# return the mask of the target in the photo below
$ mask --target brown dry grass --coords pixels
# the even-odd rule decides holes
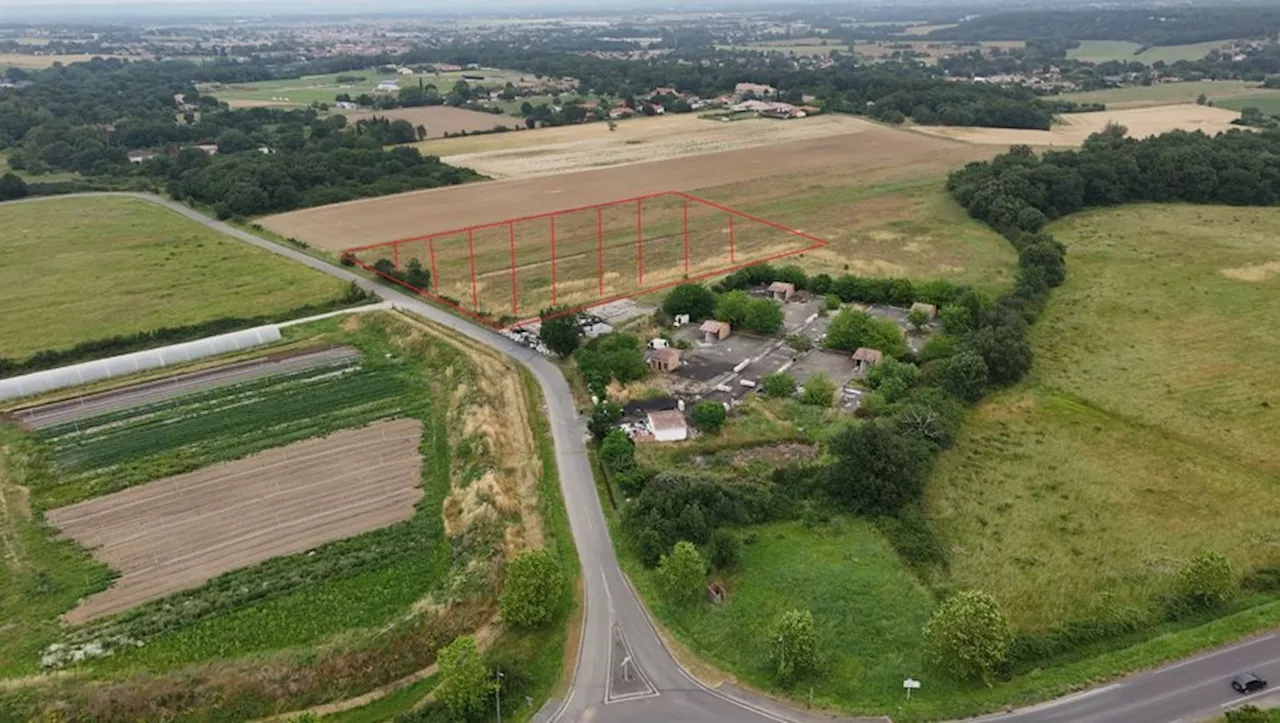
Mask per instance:
[[[1274,261],[1220,270],[1221,275],[1228,278],[1243,281],[1258,283],[1267,281],[1280,274],[1280,261]]]
[[[488,131],[498,126],[513,127],[521,121],[510,116],[494,114],[446,106],[434,106],[430,107],[410,108],[382,111],[355,113],[348,116],[352,124],[358,120],[374,117],[386,118],[390,120],[405,120],[415,126],[422,125],[427,129],[428,138],[442,138],[445,132],[454,133],[465,131]],[[432,152],[424,148],[425,152]]]
[[[989,144],[1003,146],[1022,144],[1037,146],[1080,146],[1089,135],[1102,130],[1111,122],[1127,127],[1131,137],[1142,138],[1178,129],[1191,131],[1199,130],[1212,135],[1238,127],[1230,122],[1240,116],[1238,112],[1221,108],[1191,104],[1180,104],[1062,115],[1063,123],[1048,131],[944,126],[917,126],[913,129],[924,134],[949,138],[977,144]]]
[[[618,123],[614,132],[606,124],[598,123],[501,135],[503,146],[485,148],[485,137],[475,138],[474,151],[467,150],[466,139],[448,140],[452,148],[440,150],[435,142],[420,144],[421,151],[429,153],[449,153],[442,158],[450,164],[471,168],[497,179],[534,177],[751,148],[867,131],[876,127],[866,122],[847,115],[825,115],[796,120],[755,119],[727,122],[702,119],[692,113]]]
[[[456,464],[449,493],[443,505],[446,534],[451,538],[457,537],[480,520],[517,520],[504,528],[504,552],[509,559],[523,551],[543,546],[543,531],[538,509],[537,488],[542,466],[537,444],[533,437],[524,387],[514,362],[492,348],[434,325],[423,324],[402,314],[399,318],[417,333],[438,339],[460,350],[467,358],[475,372],[473,380],[459,384],[452,395],[450,426],[461,439],[467,439],[473,455],[492,460],[479,480],[467,481]]]
[[[91,551],[121,575],[108,590],[87,597],[63,617],[75,625],[195,586],[217,575],[274,557],[305,551],[322,543],[346,537],[412,517],[419,497],[421,423],[416,420],[397,420],[301,442],[46,512],[47,522]]]

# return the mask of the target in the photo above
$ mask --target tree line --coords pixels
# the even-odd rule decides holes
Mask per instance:
[[[1051,37],[1078,40],[1101,40],[1130,41],[1153,46],[1189,44],[1239,38],[1266,38],[1280,30],[1280,9],[1272,7],[1205,7],[1161,8],[1158,12],[1144,8],[1136,9],[1024,10],[992,13],[966,20],[954,27],[936,30],[927,37],[933,39],[966,40],[1016,40]]]

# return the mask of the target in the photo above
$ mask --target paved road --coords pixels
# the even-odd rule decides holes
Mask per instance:
[[[587,457],[584,425],[577,415],[569,387],[557,368],[544,357],[495,333],[400,292],[290,248],[280,246],[207,217],[174,201],[142,194],[108,194],[130,196],[156,203],[223,233],[344,280],[354,281],[405,311],[421,316],[506,353],[528,368],[540,384],[547,405],[564,499],[581,562],[586,595],[585,628],[571,693],[550,720],[565,723],[684,723],[721,721],[805,723],[829,719],[800,712],[740,691],[730,695],[704,687],[683,670],[660,640],[638,598],[618,566]],[[1063,699],[980,720],[1004,723],[1159,723],[1199,720],[1220,714],[1226,706],[1249,702],[1228,689],[1227,677],[1247,668],[1280,683],[1280,633],[1272,633]]]

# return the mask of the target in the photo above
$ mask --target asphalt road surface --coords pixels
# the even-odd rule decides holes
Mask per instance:
[[[228,226],[174,201],[144,194],[96,194],[129,196],[156,203],[223,233],[344,280],[354,281],[403,310],[427,319],[502,351],[522,363],[537,379],[545,397],[564,500],[581,563],[586,596],[584,629],[573,684],[562,705],[547,718],[562,723],[685,723],[722,721],[806,723],[830,718],[799,711],[739,690],[730,694],[705,687],[682,669],[661,641],[640,601],[618,566],[587,457],[585,424],[576,412],[570,388],[556,367],[546,358],[491,331],[410,296],[303,253]],[[1280,684],[1280,633],[1272,633],[1061,699],[980,720],[1004,723],[1161,723],[1200,720],[1220,715],[1226,708],[1258,700],[1266,695],[1240,696],[1230,689],[1228,679],[1237,672],[1248,669]]]

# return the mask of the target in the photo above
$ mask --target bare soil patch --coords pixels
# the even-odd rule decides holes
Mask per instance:
[[[242,459],[151,483],[46,513],[46,520],[121,574],[110,588],[87,598],[63,617],[75,625],[195,586],[221,573],[283,555],[301,552],[320,544],[411,518],[422,492],[419,486],[421,422],[406,418],[294,444]]]
[[[1227,278],[1254,283],[1267,281],[1280,274],[1280,260],[1258,264],[1221,270],[1221,275]]]
[[[415,126],[423,125],[427,130],[427,138],[442,138],[446,132],[451,133],[481,131],[491,130],[498,126],[510,128],[515,127],[519,120],[508,116],[446,106],[433,106],[349,114],[349,120],[353,123],[358,120],[379,117],[391,120],[405,120]]]
[[[1178,129],[1192,131],[1199,130],[1212,135],[1239,127],[1230,122],[1240,116],[1238,112],[1221,108],[1191,104],[1179,104],[1061,115],[1063,123],[1048,131],[1015,129],[938,126],[919,126],[914,129],[925,134],[955,139],[971,143],[1001,145],[1024,144],[1036,146],[1079,146],[1091,135],[1104,129],[1109,124],[1114,123],[1127,127],[1129,137],[1142,138]]]
[[[456,143],[444,160],[450,164],[474,169],[493,178],[519,178],[548,175],[758,147],[867,131],[877,127],[848,115],[825,115],[795,120],[757,119],[725,122],[703,119],[691,114],[618,123],[612,132],[606,124],[598,123],[509,134],[511,138],[506,147],[489,149],[467,152],[464,145]],[[420,145],[423,152],[436,153],[433,142]]]
[[[918,176],[942,165],[946,168],[996,151],[976,150],[951,140],[898,130],[850,118],[858,127],[857,132],[698,156],[696,160],[676,158],[596,170],[420,191],[325,206],[266,217],[259,222],[281,236],[298,238],[322,249],[336,251],[355,246],[445,231],[466,226],[668,190],[693,190],[794,174],[798,183],[813,185],[807,181],[833,169],[847,175],[867,171],[867,184],[880,180]],[[798,189],[792,184],[779,184],[778,192],[793,193]],[[485,249],[477,245],[476,254],[503,249]]]

